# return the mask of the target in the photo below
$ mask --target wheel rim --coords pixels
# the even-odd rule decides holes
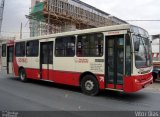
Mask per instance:
[[[85,82],[85,89],[89,91],[93,90],[94,89],[94,85],[93,81],[89,80]]]

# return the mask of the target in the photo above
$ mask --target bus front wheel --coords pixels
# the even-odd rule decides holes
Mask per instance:
[[[81,87],[82,91],[84,94],[94,96],[98,94],[99,92],[99,85],[97,80],[94,76],[90,75],[86,75],[86,77],[85,75],[81,82]]]
[[[24,70],[23,68],[19,70],[19,75],[20,79],[22,82],[26,82],[27,80],[26,76],[25,69]]]

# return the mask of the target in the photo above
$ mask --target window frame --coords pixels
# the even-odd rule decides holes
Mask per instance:
[[[76,54],[76,36],[74,35],[70,35],[70,36],[66,36],[56,37],[55,42],[55,49],[54,53],[55,57],[74,57]],[[56,50],[57,46],[57,40],[65,38],[69,38],[70,37],[70,39],[74,38],[74,54],[71,56],[63,56],[65,55],[61,56],[57,55],[57,48]],[[64,49],[63,49],[63,50],[67,51]]]
[[[86,33],[86,34],[80,34],[80,35],[77,35],[77,43],[76,43],[76,55],[77,57],[103,57],[104,56],[104,48],[105,48],[104,41],[105,39],[104,38],[105,37],[104,35],[103,32],[96,32],[96,33]],[[77,51],[78,50],[78,47],[79,46],[78,43],[79,43],[79,38],[78,37],[80,37],[80,36],[90,36],[90,35],[94,35],[94,36],[98,34],[101,34],[102,35],[102,38],[103,40],[102,41],[103,41],[103,43],[101,48],[102,48],[101,51],[102,51],[102,55],[98,55],[98,56],[92,56],[92,55],[84,56],[84,55],[78,55],[78,51]],[[90,49],[91,50],[91,48],[87,48],[85,47],[83,50],[87,50],[87,49]],[[94,42],[95,42],[95,39],[94,39]],[[82,46],[82,45],[81,45]],[[93,49],[93,48],[92,49]],[[95,48],[94,49],[95,49]]]

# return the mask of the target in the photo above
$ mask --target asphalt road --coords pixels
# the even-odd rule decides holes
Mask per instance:
[[[154,110],[155,111],[159,111],[160,109],[160,92],[153,92],[149,90],[145,90],[134,93],[127,94],[116,92],[111,91],[107,91],[101,92],[99,96],[94,97],[90,96],[87,96],[81,93],[81,90],[78,88],[61,85],[59,85],[51,83],[39,81],[32,81],[32,80],[26,83],[24,83],[12,77],[8,76],[4,73],[0,72],[0,110],[4,110],[25,111],[137,111],[141,110],[148,111]]]

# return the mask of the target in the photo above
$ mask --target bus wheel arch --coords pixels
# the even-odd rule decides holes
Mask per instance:
[[[26,82],[27,81],[26,74],[24,67],[20,66],[22,67],[19,67],[19,75],[20,79],[22,82]]]
[[[99,87],[99,83],[97,78],[93,73],[89,72],[85,72],[81,74],[80,79],[79,86],[80,84],[81,89],[84,94],[94,96],[98,94],[100,89]]]

